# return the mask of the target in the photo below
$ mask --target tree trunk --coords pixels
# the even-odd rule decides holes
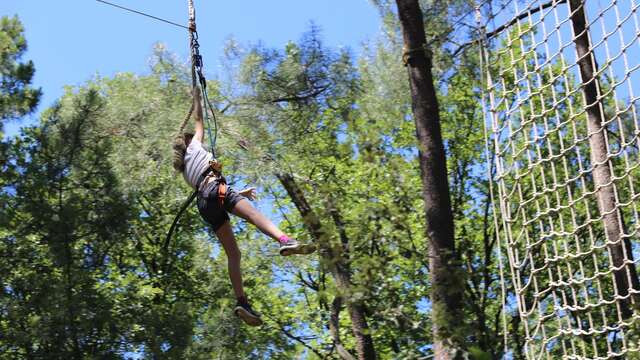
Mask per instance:
[[[330,333],[332,337],[333,343],[340,358],[344,360],[355,360],[351,354],[346,350],[342,344],[340,337],[339,330],[339,318],[342,306],[342,298],[340,295],[336,295],[333,300],[331,306],[331,312],[330,316],[329,327]]]
[[[438,103],[431,70],[432,66],[431,56],[426,48],[426,40],[422,13],[418,0],[396,0],[404,40],[405,50],[403,57],[407,66],[411,91],[413,115],[416,127],[426,220],[426,234],[429,241],[429,262],[431,281],[431,294],[435,359],[450,359],[459,341],[455,335],[459,330],[454,329],[460,326],[463,287],[461,281],[461,271],[458,267],[454,241],[454,227],[446,165],[446,158],[441,133]]]
[[[319,217],[311,208],[304,194],[292,176],[288,174],[276,174],[278,178],[301,215],[305,226],[312,236],[315,242],[319,247],[320,256],[324,265],[328,267],[334,279],[339,292],[344,295],[349,295],[351,290],[351,276],[348,264],[345,260],[343,251],[337,251],[332,247],[330,239],[332,236],[325,231]],[[347,301],[347,310],[350,316],[352,324],[352,332],[356,340],[356,350],[358,354],[358,359],[363,360],[369,360],[376,359],[376,354],[372,337],[371,337],[363,304],[359,301]],[[344,242],[341,247],[345,247]]]
[[[631,245],[629,239],[623,237],[625,226],[622,214],[616,207],[616,195],[614,185],[612,181],[612,171],[608,156],[608,149],[606,135],[606,128],[601,125],[604,120],[603,105],[598,97],[600,88],[599,79],[597,75],[598,67],[592,51],[583,4],[583,0],[570,0],[569,5],[572,15],[571,19],[582,83],[582,88],[585,101],[591,158],[593,169],[593,177],[597,192],[598,205],[604,226],[608,248],[615,266],[614,277],[617,290],[616,295],[623,297],[629,296],[629,289],[640,290],[640,286],[637,273],[633,261]],[[628,298],[620,302],[622,315],[626,319],[632,315],[631,302]]]

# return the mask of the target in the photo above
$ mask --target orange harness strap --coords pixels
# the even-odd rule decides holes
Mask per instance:
[[[218,194],[217,195],[219,204],[221,208],[223,207],[227,192],[227,185],[225,180],[221,173],[222,168],[222,164],[216,159],[210,161],[210,167],[215,175],[219,178]]]
[[[218,192],[218,200],[221,208],[223,208],[225,199],[226,197],[227,190],[227,186],[226,182],[223,181],[219,183]]]

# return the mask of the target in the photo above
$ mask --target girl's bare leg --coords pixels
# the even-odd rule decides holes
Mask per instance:
[[[231,212],[231,213],[248,221],[254,225],[265,234],[276,240],[279,240],[281,236],[286,235],[259,211],[250,204],[248,200],[242,198],[234,207]]]
[[[216,232],[216,234],[223,247],[228,259],[228,271],[231,282],[236,298],[245,298],[243,287],[242,277],[240,265],[241,258],[241,254],[236,241],[229,221],[226,221]]]

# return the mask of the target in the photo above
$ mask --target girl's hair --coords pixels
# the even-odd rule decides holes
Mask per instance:
[[[193,133],[183,133],[175,137],[173,145],[173,165],[174,169],[180,172],[183,172],[185,168],[184,159],[185,153],[186,155],[186,150],[194,135]]]

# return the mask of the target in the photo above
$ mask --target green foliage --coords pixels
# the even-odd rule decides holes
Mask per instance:
[[[17,118],[29,113],[34,110],[41,96],[41,91],[30,86],[35,71],[34,64],[30,61],[24,63],[18,62],[27,49],[27,44],[23,34],[24,28],[16,15],[12,18],[3,15],[0,19],[0,132],[2,129],[2,124],[4,121]]]

